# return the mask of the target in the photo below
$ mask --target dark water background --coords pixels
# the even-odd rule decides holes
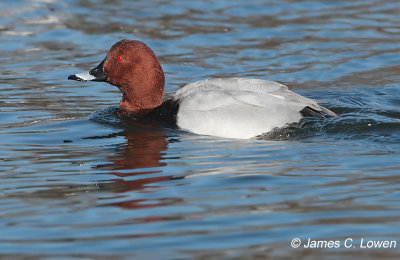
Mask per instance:
[[[400,108],[400,2],[375,0],[335,1],[254,0],[246,1],[140,1],[18,0],[0,2],[0,257],[60,259],[115,258],[163,259],[170,258],[312,258],[398,258],[400,251]],[[157,53],[166,75],[166,93],[171,94],[186,83],[211,77],[253,77],[281,82],[300,94],[323,102],[341,117],[320,122],[307,122],[304,132],[283,140],[234,140],[195,135],[177,130],[142,126],[119,120],[113,111],[121,96],[117,89],[104,83],[67,81],[68,75],[90,69],[103,59],[108,48],[122,38],[143,40]],[[372,249],[350,248],[320,249],[292,248],[290,242],[294,238],[338,241],[353,238],[356,246],[360,240],[397,240],[397,249]]]

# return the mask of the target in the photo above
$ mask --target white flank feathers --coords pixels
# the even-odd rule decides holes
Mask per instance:
[[[318,105],[315,101],[299,95],[291,91],[284,85],[275,82],[256,79],[234,78],[226,78],[224,79],[211,79],[194,82],[187,85],[178,90],[173,98],[180,101],[179,110],[177,116],[177,125],[181,128],[199,134],[231,138],[247,139],[270,131],[276,127],[283,127],[288,124],[298,122],[302,117],[300,111],[307,106],[318,111],[322,111],[335,117],[333,112]]]

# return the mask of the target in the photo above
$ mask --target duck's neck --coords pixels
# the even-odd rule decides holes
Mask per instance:
[[[120,108],[126,111],[139,115],[143,116],[162,104],[162,99],[158,100],[150,100],[146,98],[144,101],[142,96],[142,102],[138,102],[138,99],[123,95],[122,99],[119,104]]]
[[[120,102],[120,108],[126,111],[139,115],[143,116],[162,104],[163,99],[163,95],[164,83],[162,86],[158,86],[155,84],[147,84],[147,86],[131,86],[128,88],[121,89],[123,96]],[[131,91],[122,91],[127,89]]]

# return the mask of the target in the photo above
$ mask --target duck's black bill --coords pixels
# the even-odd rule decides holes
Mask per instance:
[[[76,74],[68,76],[68,80],[85,81],[105,81],[107,80],[107,76],[105,72],[104,71],[104,66],[103,68],[104,62],[106,60],[103,60],[98,66],[91,70],[89,72]]]
[[[68,80],[85,81],[83,79],[77,76],[79,74],[76,74],[68,76]]]

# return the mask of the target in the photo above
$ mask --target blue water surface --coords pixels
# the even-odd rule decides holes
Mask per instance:
[[[245,258],[274,259],[398,258],[400,243],[399,221],[400,125],[400,30],[399,1],[339,1],[241,1],[137,1],[19,0],[0,3],[0,259],[95,259],[99,258],[132,259]],[[281,82],[300,94],[319,101],[340,115],[323,121],[308,120],[301,131],[283,133],[259,139],[238,140],[196,135],[184,131],[123,121],[115,115],[121,95],[118,89],[105,83],[67,81],[68,75],[91,69],[101,61],[112,44],[124,38],[144,41],[155,51],[166,74],[166,95],[172,94],[180,87],[190,82],[212,77],[251,77]],[[397,248],[361,248],[361,239],[374,241],[397,240]],[[340,241],[339,248],[305,248],[308,238],[320,241]],[[291,242],[295,237],[303,240],[299,248],[293,248]],[[352,238],[354,247],[346,248],[343,241]]]

